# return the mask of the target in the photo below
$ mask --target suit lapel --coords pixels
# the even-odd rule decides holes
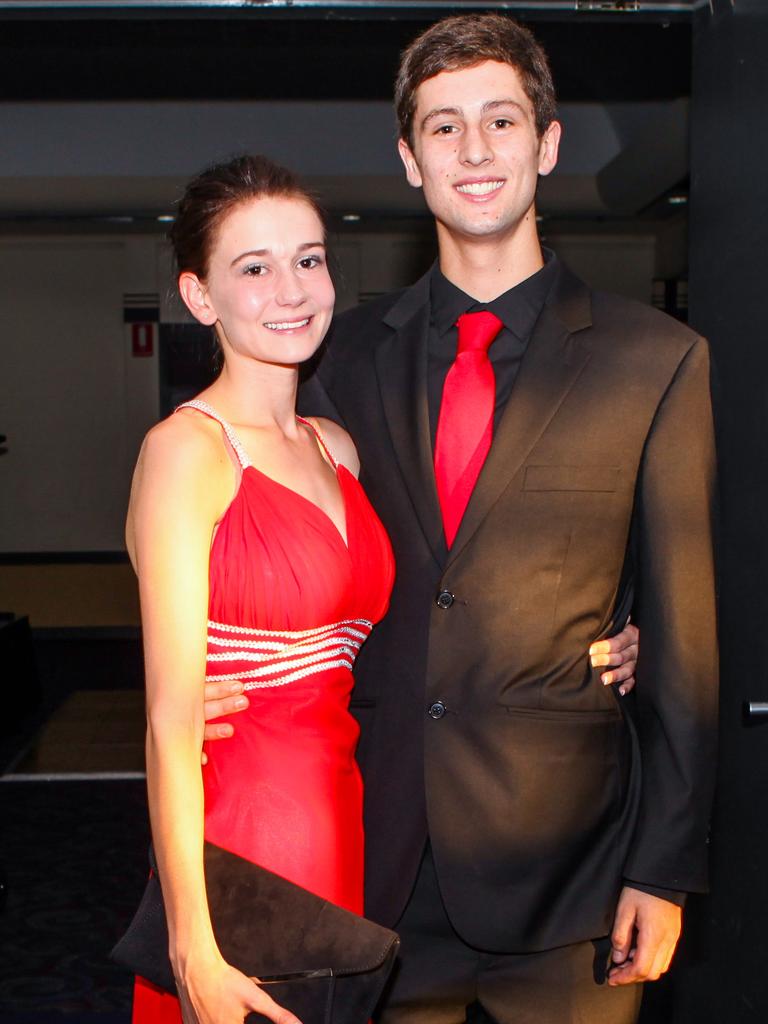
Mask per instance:
[[[427,345],[429,326],[429,277],[428,273],[401,297],[385,318],[385,323],[395,330],[376,350],[375,362],[380,391],[388,428],[399,467],[421,528],[436,560],[441,564],[445,557],[445,546],[434,475],[427,395]]]
[[[448,565],[454,562],[520,468],[581,373],[589,358],[589,351],[575,332],[591,323],[589,296],[587,288],[563,267],[533,331],[508,403],[451,550]]]

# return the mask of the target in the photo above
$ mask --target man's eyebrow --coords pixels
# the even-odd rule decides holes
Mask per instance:
[[[439,108],[434,108],[428,112],[422,120],[422,127],[426,126],[430,121],[436,118],[446,116],[461,116],[462,113],[461,108],[455,107],[441,107]]]
[[[269,255],[271,250],[264,248],[263,249],[251,250],[242,253],[232,260],[230,265],[233,266],[246,257],[263,257]],[[325,242],[321,240],[301,243],[297,248],[296,252],[302,252],[319,247],[325,249]]]
[[[497,100],[489,101],[483,104],[482,108],[482,112],[485,113],[491,112],[502,107],[514,106],[516,108],[522,113],[527,116],[528,112],[524,106],[517,101],[511,98],[503,98]]]

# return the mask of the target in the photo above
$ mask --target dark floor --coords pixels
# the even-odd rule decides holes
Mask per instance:
[[[53,1010],[68,1015],[70,1020],[121,1024],[129,1019],[131,977],[109,961],[107,953],[134,913],[145,882],[148,835],[144,782],[138,781],[0,782],[0,812],[3,824],[0,859],[6,870],[8,892],[5,910],[0,916],[0,1020],[7,1024],[13,1019],[8,1014],[30,1013],[29,1024],[42,1024]]]
[[[102,707],[108,691],[116,692],[118,704],[135,703],[143,684],[139,638],[135,632],[26,631],[21,627],[5,637],[3,690],[7,696],[0,737],[0,868],[8,884],[5,907],[0,914],[0,1023],[5,1024],[123,1024],[129,1022],[132,978],[108,960],[108,952],[132,916],[145,884],[148,836],[144,779],[95,778],[16,781],[13,773],[36,771],[38,740],[76,696],[93,694],[95,708]],[[58,767],[65,773],[83,766],[85,742],[73,733],[71,756],[61,749]],[[89,768],[98,769],[98,756],[90,758]]]

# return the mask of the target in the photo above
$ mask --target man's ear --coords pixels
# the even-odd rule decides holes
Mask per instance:
[[[542,135],[539,145],[539,162],[538,173],[543,176],[548,175],[554,168],[557,163],[560,139],[562,131],[561,124],[557,121],[552,121]]]
[[[405,168],[407,181],[413,187],[418,188],[422,186],[422,179],[416,159],[408,142],[401,137],[398,141],[398,151]]]
[[[208,292],[204,284],[200,280],[197,275],[189,271],[183,271],[179,277],[178,286],[181,297],[188,309],[199,322],[207,326],[213,326],[218,319],[216,312],[211,303]]]

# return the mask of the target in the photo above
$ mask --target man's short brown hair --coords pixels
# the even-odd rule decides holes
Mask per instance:
[[[496,61],[511,65],[519,74],[526,94],[533,105],[537,135],[541,137],[556,115],[556,98],[551,73],[545,53],[530,31],[510,18],[499,14],[452,16],[437,22],[416,38],[403,53],[395,84],[395,103],[401,137],[411,145],[417,88],[425,81],[443,72],[461,70],[488,61]]]

